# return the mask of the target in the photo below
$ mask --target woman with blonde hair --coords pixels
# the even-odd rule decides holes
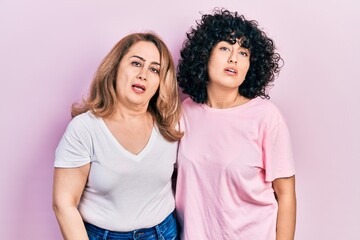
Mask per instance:
[[[88,96],[82,103],[73,105],[72,112],[73,119],[69,124],[56,150],[53,195],[53,207],[64,239],[177,239],[177,227],[173,213],[175,205],[173,192],[171,186],[171,178],[176,160],[177,142],[183,134],[176,130],[180,115],[180,108],[174,64],[170,52],[162,40],[154,33],[135,33],[126,36],[117,43],[101,63],[93,79]]]

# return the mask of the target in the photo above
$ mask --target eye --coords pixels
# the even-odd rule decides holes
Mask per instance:
[[[248,53],[244,51],[241,51],[240,54],[241,55],[245,57],[249,56],[248,55]]]
[[[151,66],[150,71],[154,73],[159,74],[160,70],[154,67],[152,67]]]
[[[223,51],[229,51],[229,48],[227,47],[220,47],[220,50]]]
[[[138,67],[141,67],[143,65],[139,62],[137,61],[133,61],[132,60],[131,65]]]

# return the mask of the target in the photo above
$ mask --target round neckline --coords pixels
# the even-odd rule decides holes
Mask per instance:
[[[256,98],[251,99],[248,101],[244,103],[237,106],[226,108],[214,108],[209,106],[205,103],[202,103],[201,105],[204,109],[215,112],[225,112],[232,111],[240,109],[247,108],[251,103],[255,102],[258,98],[259,97],[254,97]]]

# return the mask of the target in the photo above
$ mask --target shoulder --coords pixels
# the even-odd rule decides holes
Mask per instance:
[[[282,114],[279,108],[271,101],[267,99],[263,99],[263,98],[258,97],[254,99],[253,106],[263,113],[266,117],[277,117],[282,118]]]
[[[286,122],[284,117],[282,113],[276,104],[267,99],[263,99],[259,97],[258,97],[254,99],[253,98],[251,105],[251,116],[255,117],[255,119],[258,119],[260,125],[262,125],[267,129],[272,129],[278,127],[276,126],[286,125]]]
[[[90,157],[93,153],[93,136],[95,136],[92,131],[93,127],[91,123],[93,117],[88,113],[84,113],[75,117],[71,120],[56,149],[55,156],[55,167],[77,167],[82,166],[90,162]]]
[[[189,117],[194,118],[199,115],[203,114],[204,108],[201,104],[195,102],[190,98],[186,98],[182,103],[182,117],[185,118]]]
[[[68,130],[78,132],[90,132],[91,129],[93,129],[93,127],[96,121],[98,120],[96,116],[95,116],[89,111],[84,113],[83,113],[76,116],[71,120],[68,126]]]
[[[183,110],[184,108],[185,110],[197,108],[201,106],[201,104],[195,102],[189,97],[185,99],[182,103]]]
[[[258,98],[253,99],[253,106],[264,109],[263,110],[263,111],[271,113],[275,113],[279,112],[279,110],[277,106],[270,100],[268,99],[264,99],[260,97],[256,97]]]
[[[185,127],[186,123],[186,122],[192,121],[195,119],[198,119],[201,115],[202,113],[201,108],[202,110],[201,104],[199,104],[195,102],[189,97],[190,98],[186,98],[182,103],[182,113],[180,121],[180,127],[181,131],[185,131],[184,125]]]
[[[89,111],[88,111],[74,117],[71,121],[71,123],[78,124],[91,124],[97,121],[99,119],[96,116]]]
[[[195,102],[189,97],[185,99],[182,103],[183,106],[188,106],[193,104]]]

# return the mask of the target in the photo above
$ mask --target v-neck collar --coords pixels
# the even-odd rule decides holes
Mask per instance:
[[[119,151],[127,157],[135,161],[141,161],[151,149],[158,135],[158,132],[154,124],[152,131],[147,143],[146,144],[142,150],[137,154],[132,153],[122,146],[112,133],[102,118],[98,118],[101,126],[104,130],[106,134],[111,140],[118,148]]]

